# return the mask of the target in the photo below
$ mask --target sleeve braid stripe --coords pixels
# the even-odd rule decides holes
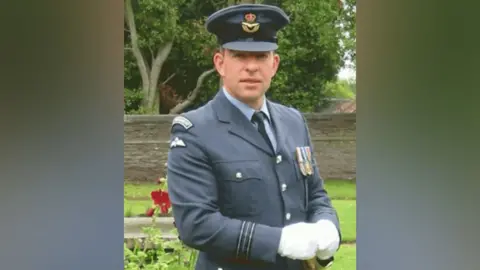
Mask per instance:
[[[240,253],[240,249],[243,237],[242,238],[246,222],[244,221],[243,220],[241,227],[238,238],[237,243],[236,254],[236,258],[239,258]]]
[[[247,222],[245,228],[242,233],[242,241],[241,254],[243,258],[243,259],[247,259],[246,249],[248,244],[248,233],[250,229],[250,227],[254,224],[251,222]]]
[[[252,242],[253,235],[255,228],[256,223],[253,223],[251,227],[251,229],[249,233],[247,246],[246,251],[246,259],[248,260],[250,258]]]

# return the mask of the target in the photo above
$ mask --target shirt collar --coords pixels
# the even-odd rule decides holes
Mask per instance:
[[[226,88],[222,88],[223,92],[228,100],[236,107],[246,116],[250,122],[255,111],[254,109],[250,107],[246,104],[240,101],[229,94],[225,89]],[[262,106],[260,110],[260,111],[264,112],[269,120],[270,122],[270,116],[267,105],[266,104],[266,97],[265,99],[264,97]]]

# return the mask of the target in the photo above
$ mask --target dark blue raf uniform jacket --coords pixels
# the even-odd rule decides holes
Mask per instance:
[[[185,244],[200,251],[196,266],[196,270],[229,269],[282,269],[301,270],[301,262],[280,257],[277,253],[282,227],[299,222],[315,222],[321,219],[329,219],[335,224],[340,233],[339,221],[325,190],[314,159],[313,162],[313,175],[303,176],[295,152],[297,147],[311,147],[313,159],[313,149],[307,125],[303,117],[297,110],[268,101],[267,104],[276,138],[276,151],[272,150],[255,127],[244,114],[228,100],[223,91],[219,91],[215,98],[203,107],[186,113],[174,120],[171,131],[171,147],[168,158],[168,188],[173,210],[174,217],[180,238]]]

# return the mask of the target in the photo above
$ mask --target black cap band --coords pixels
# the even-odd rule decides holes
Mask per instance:
[[[241,38],[236,37],[229,39],[225,39],[217,38],[218,42],[220,45],[232,42],[243,42],[241,41],[248,42],[266,42],[277,43],[277,38],[273,37],[247,37]]]

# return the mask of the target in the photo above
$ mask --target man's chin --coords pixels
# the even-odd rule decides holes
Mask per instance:
[[[259,91],[244,91],[242,97],[244,100],[249,101],[256,101],[262,98],[263,96],[263,92]]]
[[[263,96],[264,92],[260,86],[256,86],[254,87],[244,87],[242,90],[242,95],[246,97],[254,98],[258,98],[262,96]]]

